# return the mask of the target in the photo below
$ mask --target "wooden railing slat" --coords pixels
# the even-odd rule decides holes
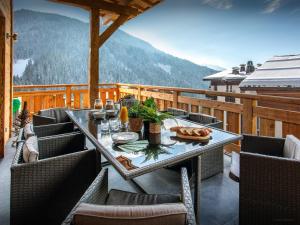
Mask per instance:
[[[275,135],[275,121],[273,120],[262,118],[260,118],[260,136],[270,136],[274,137]]]
[[[266,107],[264,107],[258,106],[253,109],[254,114],[258,117],[269,119],[286,122],[289,123],[300,124],[300,112],[292,111],[285,110]]]
[[[183,96],[179,96],[178,98],[178,102],[182,103],[186,103],[188,102],[193,105],[199,105],[203,107],[213,108],[216,109],[233,112],[237,113],[241,113],[243,109],[242,105],[240,104],[235,103],[223,102],[213,100],[203,99],[199,99],[188,97]]]
[[[285,137],[287,137],[285,136],[291,134],[293,135],[299,138],[300,138],[300,125],[298,124],[293,123],[289,123],[283,122],[282,125],[282,136]]]

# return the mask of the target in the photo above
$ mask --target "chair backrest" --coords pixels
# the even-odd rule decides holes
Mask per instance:
[[[144,205],[140,206],[134,205],[130,206],[124,205],[120,206],[104,205],[97,205],[91,204],[81,203],[78,207],[75,213],[73,221],[73,225],[91,225],[95,224],[100,225],[152,225],[156,224],[171,225],[185,225],[187,218],[187,210],[184,204],[180,203],[169,204],[149,205]]]
[[[51,109],[40,110],[38,114],[41,116],[51,117],[56,119],[56,123],[69,122],[70,120],[68,116],[65,111],[68,108],[49,108]]]
[[[198,122],[203,124],[207,124],[207,125],[212,123],[216,123],[217,121],[216,117],[211,116],[209,115],[198,113],[190,113],[189,115],[189,119],[192,121]]]
[[[173,115],[174,116],[181,116],[188,115],[188,112],[182,109],[174,108],[169,108],[168,107],[167,112]]]

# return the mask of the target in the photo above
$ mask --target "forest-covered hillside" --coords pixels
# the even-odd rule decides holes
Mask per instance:
[[[15,50],[14,57],[16,62],[21,59],[28,59],[28,63],[23,75],[14,77],[15,84],[46,84],[69,83],[86,83],[87,79],[89,34],[89,25],[78,20],[54,14],[43,13],[26,10],[20,10],[15,12],[14,19],[14,28],[16,33],[18,33],[18,40],[15,45]],[[180,59],[167,54],[156,49],[149,44],[122,31],[118,30],[104,45],[100,51],[100,82],[117,82],[175,86],[201,88],[207,88],[208,84],[202,81],[202,77],[215,73],[216,71],[206,67],[197,65],[185,60]]]

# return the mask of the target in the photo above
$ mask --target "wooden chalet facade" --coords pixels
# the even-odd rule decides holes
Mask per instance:
[[[0,136],[0,158],[4,156],[4,146],[10,135],[11,120],[11,116],[12,86],[12,66],[13,42],[14,34],[13,36],[12,11],[12,0],[1,0],[0,3],[0,72],[1,76],[0,83]]]
[[[210,89],[213,91],[218,91],[236,93],[242,93],[239,87],[239,84],[248,76],[252,73],[254,72],[255,68],[252,61],[248,61],[247,65],[245,64],[241,64],[240,67],[234,67],[231,69],[226,70],[207,76],[202,79],[205,81],[209,81],[210,83]],[[218,99],[215,95],[215,97],[209,97],[215,100],[217,100],[229,102],[236,102],[236,99],[231,97],[218,97]]]
[[[239,86],[241,90],[248,92],[252,92],[263,95],[268,95],[286,97],[293,97],[300,98],[300,55],[285,55],[281,56],[275,56],[266,62],[260,67],[251,75],[246,78]],[[296,111],[300,111],[300,105],[275,104],[267,102],[262,102],[263,105]]]

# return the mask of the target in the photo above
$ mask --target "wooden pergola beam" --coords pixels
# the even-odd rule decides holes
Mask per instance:
[[[99,48],[109,39],[109,38],[120,26],[128,20],[128,16],[124,15],[120,15],[117,20],[112,23],[99,37],[98,49]]]
[[[95,100],[99,98],[98,90],[99,76],[99,49],[98,45],[99,41],[100,25],[99,8],[93,8],[91,9],[90,22],[90,51],[89,64],[88,89],[89,101],[90,107],[93,107]]]
[[[58,2],[81,7],[85,8],[89,10],[93,8],[97,8],[103,10],[109,11],[120,14],[121,15],[133,16],[137,16],[139,13],[138,9],[125,5],[121,5],[113,3],[111,3],[101,0],[52,0],[50,1],[57,2]],[[99,10],[98,13],[99,15]]]

